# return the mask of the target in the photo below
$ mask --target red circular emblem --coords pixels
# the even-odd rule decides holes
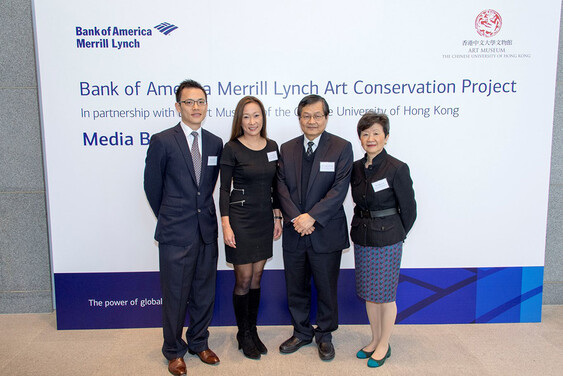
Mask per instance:
[[[476,18],[475,23],[475,27],[478,34],[485,37],[491,37],[497,34],[500,30],[502,26],[502,19],[499,13],[491,9],[483,10]]]

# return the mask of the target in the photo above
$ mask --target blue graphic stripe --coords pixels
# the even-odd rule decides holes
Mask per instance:
[[[177,26],[172,25],[168,27],[160,31],[164,32],[162,33],[166,35],[167,35],[178,28]]]
[[[508,301],[494,309],[479,317],[473,323],[487,323],[510,309],[520,305],[523,302],[543,292],[543,286],[539,286],[534,289],[526,293],[512,299]]]
[[[398,313],[397,316],[396,322],[399,323],[403,321],[408,317],[412,315],[450,294],[477,281],[477,277],[476,275],[461,281],[447,288],[438,290],[435,294],[421,301]],[[417,281],[417,285],[424,285],[423,281]]]
[[[178,29],[178,27],[174,25],[167,22],[164,22],[160,24],[154,27],[161,32],[166,35],[170,34],[171,32],[177,29]]]
[[[508,268],[500,267],[498,268],[492,268],[466,269],[467,270],[471,270],[475,272],[478,270],[479,274],[479,279],[482,279],[490,276],[491,275],[504,271],[504,270]]]
[[[397,316],[397,323],[400,323],[406,319],[438,301],[462,289],[470,286],[474,284],[479,280],[500,272],[506,268],[487,268],[483,269],[469,268],[463,268],[457,270],[469,272],[473,275],[445,288],[440,287],[428,282],[407,275],[401,274],[400,279],[400,283],[409,282],[436,293],[399,312]]]
[[[399,283],[409,282],[421,287],[425,288],[425,289],[433,291],[437,293],[443,291],[444,289],[428,282],[423,281],[419,279],[409,276],[401,274],[399,278]]]
[[[172,24],[165,22],[162,23],[154,27],[157,28],[155,29],[162,30],[164,28],[165,28],[170,25]]]
[[[541,310],[534,309],[534,307],[541,306],[543,298],[542,294],[539,294],[526,300],[521,303],[519,308],[520,312],[519,317],[519,322],[541,322]],[[541,285],[543,290],[543,267],[528,267],[522,269],[522,280],[521,293],[526,293]]]
[[[410,324],[426,324],[500,322],[539,322],[541,318],[541,300],[543,267],[511,267],[501,268],[402,269],[397,299],[398,310],[397,323]],[[55,273],[55,286],[58,329],[87,329],[157,327],[161,325],[160,286],[158,272],[124,272],[120,273]],[[284,270],[265,270],[262,280],[262,299],[258,325],[287,325],[291,323],[287,303]],[[338,283],[339,323],[344,324],[368,324],[364,301],[355,294],[355,269],[342,269]],[[212,326],[235,325],[232,303],[232,291],[234,283],[234,273],[230,270],[218,271],[216,300]],[[315,324],[316,308],[316,297],[314,285],[312,284],[311,324]]]

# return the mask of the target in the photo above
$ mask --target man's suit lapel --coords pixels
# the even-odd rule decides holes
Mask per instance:
[[[208,161],[210,153],[210,146],[211,139],[209,134],[206,130],[202,129],[202,147],[201,145],[202,153],[202,164],[200,180],[200,186],[204,181],[204,179],[207,171]],[[219,163],[219,161],[216,162]]]
[[[182,154],[184,158],[187,167],[190,172],[190,176],[192,177],[194,184],[198,185],[195,176],[195,172],[191,155],[189,147],[186,138],[185,134],[182,129],[179,123],[174,129],[174,136]]]
[[[304,155],[304,151],[303,140],[304,136],[300,136],[296,141],[294,148],[293,154],[296,177],[298,197],[298,202],[300,202],[302,196],[301,187],[302,163]]]
[[[321,137],[317,148],[315,152],[311,173],[308,184],[307,190],[307,194],[309,193],[313,185],[316,178],[320,171],[320,161],[327,161],[326,155],[329,150],[329,143],[330,135],[326,132],[324,132]]]

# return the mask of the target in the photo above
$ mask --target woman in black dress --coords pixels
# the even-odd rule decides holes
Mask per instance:
[[[239,347],[248,358],[259,359],[261,354],[267,354],[267,349],[257,335],[256,325],[260,295],[260,283],[265,263],[272,255],[273,239],[278,239],[282,232],[280,209],[273,191],[279,153],[277,143],[266,138],[266,120],[264,107],[260,100],[249,95],[240,100],[235,111],[230,139],[224,147],[221,159],[220,209],[224,242],[227,262],[234,264],[235,280],[233,302],[238,329],[237,338]]]
[[[416,205],[413,186],[408,166],[387,153],[384,147],[389,137],[389,120],[386,115],[369,112],[362,116],[358,123],[357,131],[362,146],[366,152],[364,158],[354,162],[351,179],[352,195],[355,204],[351,235],[354,246],[356,277],[356,289],[358,296],[366,301],[366,309],[372,333],[372,341],[357,352],[357,357],[361,359],[369,358],[367,365],[371,367],[380,367],[391,354],[389,340],[397,314],[396,298],[403,243],[416,218]]]

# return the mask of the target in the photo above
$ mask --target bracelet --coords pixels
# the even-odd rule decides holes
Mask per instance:
[[[277,219],[283,220],[282,219],[284,218],[280,216],[275,216],[272,218]]]

